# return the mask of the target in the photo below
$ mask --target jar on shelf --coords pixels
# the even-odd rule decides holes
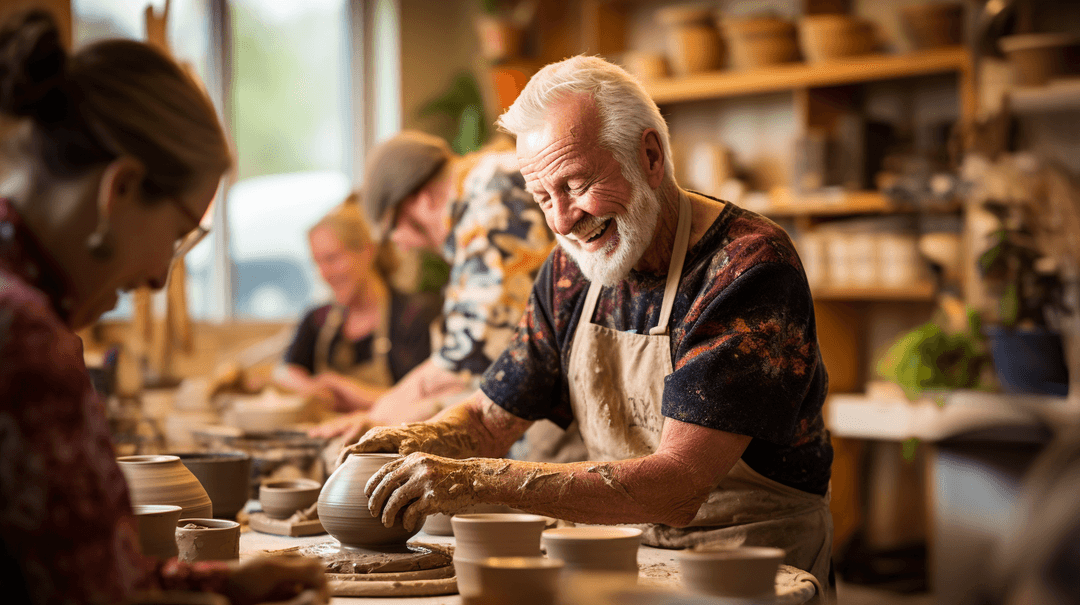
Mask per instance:
[[[657,10],[655,15],[657,22],[664,26],[666,33],[667,50],[670,68],[674,75],[685,75],[716,70],[722,66],[724,55],[723,46],[720,34],[714,23],[712,8],[696,5],[678,5]]]

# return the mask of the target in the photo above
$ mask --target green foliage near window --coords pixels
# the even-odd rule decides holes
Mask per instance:
[[[980,330],[980,318],[973,309],[967,309],[967,327],[959,332],[949,333],[936,321],[928,322],[901,336],[887,351],[877,364],[877,373],[882,377],[898,384],[909,399],[916,400],[927,392],[980,387],[982,370],[989,360]]]
[[[463,154],[479,150],[486,141],[489,133],[481,93],[475,78],[470,72],[464,71],[457,74],[446,91],[424,104],[419,111],[420,117],[443,116],[451,126],[446,133],[442,133],[456,153]]]

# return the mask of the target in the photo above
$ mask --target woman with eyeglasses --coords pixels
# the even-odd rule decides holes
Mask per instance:
[[[163,589],[207,590],[222,593],[235,604],[282,600],[306,588],[326,589],[320,563],[310,559],[257,559],[241,565],[218,563],[183,564],[144,557],[139,551],[128,491],[115,459],[103,407],[93,392],[74,330],[88,325],[116,304],[118,290],[164,285],[173,256],[184,251],[205,231],[199,226],[231,157],[213,106],[193,81],[168,58],[146,44],[130,41],[102,41],[69,56],[61,45],[56,25],[46,13],[32,12],[0,29],[0,580],[5,602],[54,603],[121,602],[140,591]]]

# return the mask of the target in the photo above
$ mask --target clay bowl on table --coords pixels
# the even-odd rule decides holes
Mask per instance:
[[[248,454],[239,452],[227,453],[182,453],[176,454],[180,459],[182,464],[192,472],[207,492],[213,505],[214,516],[221,518],[232,518],[243,508],[250,496],[250,478],[252,461]]]
[[[768,547],[736,547],[738,548],[685,550],[677,553],[683,585],[692,591],[712,595],[737,598],[761,598],[775,595],[776,574],[785,554],[784,549]]]
[[[548,519],[538,515],[518,513],[473,513],[454,515],[451,519],[455,541],[454,562],[460,594],[465,598],[479,593],[478,565],[485,559],[492,557],[540,557],[540,538]]]
[[[173,505],[135,505],[132,510],[136,519],[141,551],[146,555],[166,559],[177,556],[178,552],[175,535],[175,529],[182,511],[181,507]]]
[[[565,561],[567,571],[615,572],[633,575],[636,579],[638,573],[637,556],[642,531],[636,528],[622,527],[579,526],[544,530],[541,536],[541,542],[550,558]]]
[[[133,505],[174,505],[182,507],[180,518],[198,517],[203,518],[212,517],[213,513],[212,503],[206,491],[198,480],[181,462],[179,457],[170,455],[137,455],[118,457],[117,461],[128,485]]]
[[[379,518],[373,517],[368,510],[368,499],[364,491],[368,479],[387,463],[400,458],[399,454],[383,453],[351,454],[327,480],[318,496],[318,515],[325,530],[347,548],[367,550],[385,550],[402,547],[407,540],[418,532],[419,528],[412,531],[406,530],[399,519],[392,528],[386,528]]]
[[[178,557],[181,561],[192,562],[214,560],[239,560],[240,525],[234,521],[203,518],[191,518],[178,521],[175,527],[176,541],[179,553]]]
[[[549,605],[555,602],[561,572],[564,566],[562,561],[540,557],[491,557],[480,561],[476,568],[477,582],[479,586],[479,593],[469,601],[480,605],[513,603],[517,605]]]
[[[289,479],[287,480],[270,480],[262,482],[259,492],[259,500],[265,513],[272,518],[279,519],[287,519],[295,513],[306,509],[317,501],[322,487],[318,482],[310,479]]]

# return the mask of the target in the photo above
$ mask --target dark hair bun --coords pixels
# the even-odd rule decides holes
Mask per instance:
[[[23,14],[0,29],[0,111],[13,115],[30,117],[40,122],[47,123],[62,120],[67,113],[67,96],[64,90],[64,75],[67,58],[55,20],[49,13],[41,10],[34,10]]]

